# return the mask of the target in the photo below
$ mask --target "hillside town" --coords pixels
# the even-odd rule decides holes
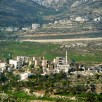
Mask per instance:
[[[84,30],[93,30],[91,31],[96,30],[101,30],[101,26],[102,18],[101,16],[97,15],[96,16],[92,18],[84,16],[78,16],[75,15],[71,16],[67,19],[54,20],[53,22],[46,24],[44,24],[32,23],[31,26],[19,27],[12,27],[14,26],[8,27],[10,26],[6,27],[0,27],[0,31],[12,32],[23,31],[23,32],[34,31],[40,28],[41,30],[41,28],[43,29],[48,28],[46,29],[51,28],[57,28],[55,29],[60,28],[66,28],[70,31],[68,32],[72,32]]]
[[[8,0],[0,0],[0,102],[102,102],[102,0]]]
[[[29,27],[0,27],[0,31],[13,32],[22,31],[26,31],[35,30],[39,28],[40,26],[40,24],[35,23],[31,25],[33,26],[32,27],[28,26]]]
[[[20,76],[20,80],[27,80],[29,76],[35,75],[38,74],[37,71],[40,70],[40,73],[39,74],[44,76],[45,75],[49,75],[57,73],[61,73],[62,72],[66,73],[67,77],[68,75],[69,77],[71,72],[73,75],[79,74],[85,76],[91,76],[89,75],[93,76],[96,73],[102,73],[102,66],[101,64],[99,65],[88,67],[87,67],[83,65],[75,64],[74,60],[73,62],[69,62],[67,56],[68,58],[67,52],[66,50],[66,54],[65,57],[57,57],[52,61],[50,61],[46,59],[43,57],[44,58],[38,57],[34,57],[30,58],[32,57],[22,56],[17,56],[15,60],[13,59],[9,59],[9,63],[1,62],[0,63],[0,73],[5,73],[6,71],[11,72],[15,73],[13,74],[18,74]],[[24,70],[22,73],[22,71],[18,73],[16,72],[21,70],[23,69]]]

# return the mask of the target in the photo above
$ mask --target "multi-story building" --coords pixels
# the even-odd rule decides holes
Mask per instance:
[[[67,54],[67,50],[66,53],[66,57],[65,58],[63,57],[55,57],[57,58],[53,60],[55,61],[52,62],[54,62],[54,66],[55,68],[54,69],[56,73],[58,73],[62,71],[63,72],[67,73],[69,69],[70,65],[68,63]]]
[[[34,65],[35,66],[41,66],[41,59],[37,57],[33,57]]]
[[[10,59],[9,62],[10,65],[16,69],[20,69],[22,66],[22,61],[18,61]]]
[[[49,62],[47,67],[43,67],[43,74],[46,75],[44,74],[58,73],[63,72],[68,73],[68,71],[70,67],[70,66],[67,59],[67,50],[66,53],[66,57],[56,57],[51,65],[50,63],[49,65]],[[47,62],[45,62],[45,65],[47,65]]]
[[[13,60],[11,59],[9,60],[9,64],[13,66],[15,69],[19,69],[28,61],[29,57],[21,56],[17,56],[17,60]]]
[[[22,63],[23,66],[26,62],[27,64],[29,60],[29,57],[23,56],[17,56],[17,61],[23,62]]]

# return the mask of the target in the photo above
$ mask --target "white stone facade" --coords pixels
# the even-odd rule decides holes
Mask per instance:
[[[15,69],[20,69],[22,66],[22,62],[14,60],[9,60],[9,64],[13,66],[14,66]]]

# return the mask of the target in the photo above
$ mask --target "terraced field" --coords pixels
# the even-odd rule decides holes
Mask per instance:
[[[84,38],[96,38],[100,37],[98,38],[102,37],[102,32],[89,32],[85,33],[67,33],[63,34],[65,33],[57,34],[45,34],[47,33],[43,34],[45,33],[41,34],[42,33],[36,34],[38,33],[32,34],[28,34],[18,35],[19,40],[20,39],[27,40],[25,39],[34,40],[41,40],[54,39],[71,39]]]

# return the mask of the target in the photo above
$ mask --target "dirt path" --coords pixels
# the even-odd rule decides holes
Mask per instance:
[[[67,42],[80,41],[102,41],[102,37],[98,38],[83,38],[69,39],[50,39],[36,40],[29,40],[31,39],[21,40],[22,41],[26,41],[33,42],[38,42],[47,43],[51,42],[49,43],[58,42]]]

